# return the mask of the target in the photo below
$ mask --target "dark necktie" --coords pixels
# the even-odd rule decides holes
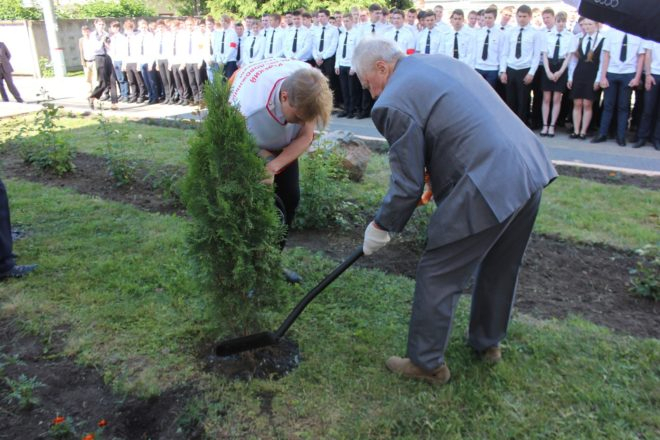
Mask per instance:
[[[256,36],[254,36],[252,42],[250,46],[250,59],[254,57],[253,52],[254,46],[256,42]]]
[[[398,41],[399,30],[396,30],[394,40],[395,42],[399,42]]]
[[[561,35],[559,32],[557,35],[556,45],[555,43],[554,51],[552,59],[554,64],[558,63],[560,47]]]
[[[456,32],[454,36],[453,55],[453,56],[455,59],[459,59],[458,37],[458,32]]]
[[[490,31],[491,30],[487,29],[487,35],[485,39],[482,51],[482,60],[486,61],[488,57],[489,37]]]
[[[222,34],[221,47],[221,54],[224,54],[225,37],[225,32],[224,30]]]
[[[521,44],[522,42],[522,35],[524,28],[521,28],[518,35],[516,44],[515,53],[515,57],[517,58],[521,58],[522,52]]]
[[[324,40],[325,26],[323,26],[322,29],[319,46],[319,52],[323,52],[324,46]]]
[[[588,54],[591,50],[591,36],[589,36],[588,39],[587,45],[586,47],[585,54]]]
[[[347,31],[346,30],[345,40],[343,46],[342,54],[342,58],[346,58],[347,48],[347,44],[348,36],[349,32]]]
[[[624,37],[622,41],[622,44],[619,58],[621,62],[625,62],[627,58],[627,43],[628,39],[627,38],[627,34],[624,34]]]
[[[272,54],[273,50],[273,46],[274,40],[275,29],[273,29],[271,36],[269,51],[269,54]]]
[[[295,53],[297,52],[297,43],[298,29],[296,29],[295,32],[293,41],[292,52]]]
[[[237,62],[240,61],[241,55],[241,37],[238,38],[237,51],[237,58],[236,60]]]
[[[375,34],[375,24],[370,25],[372,26],[372,28],[371,33],[374,34]]]
[[[265,28],[263,37],[265,38],[267,35],[267,31]]]
[[[428,30],[426,42],[425,49],[425,54],[430,54],[431,36],[430,30]]]

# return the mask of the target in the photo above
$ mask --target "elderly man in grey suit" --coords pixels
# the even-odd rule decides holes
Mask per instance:
[[[390,357],[385,364],[392,372],[438,384],[445,384],[451,376],[443,356],[449,339],[453,314],[462,289],[474,272],[476,277],[472,300],[468,342],[487,361],[496,362],[501,359],[499,344],[505,336],[511,313],[518,273],[540,204],[542,190],[557,176],[545,149],[534,134],[513,114],[483,78],[467,65],[444,55],[406,57],[394,43],[376,38],[361,41],[354,53],[352,61],[362,85],[377,99],[370,116],[390,145],[389,157],[391,169],[389,189],[375,218],[366,229],[363,248],[365,254],[370,255],[389,242],[390,233],[401,231],[417,206],[424,189],[426,172],[429,176],[436,208],[428,228],[427,244],[417,268],[416,285],[408,336],[407,357]]]
[[[2,100],[6,102],[9,100],[3,83],[6,83],[7,87],[17,102],[24,102],[13,82],[12,74],[13,68],[10,62],[11,54],[4,42],[0,42],[0,95],[2,96]]]

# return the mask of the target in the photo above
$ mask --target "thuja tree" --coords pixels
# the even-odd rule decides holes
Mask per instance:
[[[183,184],[183,198],[192,220],[189,243],[202,277],[217,299],[218,311],[232,331],[246,333],[262,326],[261,317],[266,308],[275,304],[282,288],[280,254],[278,245],[282,231],[274,206],[273,187],[260,182],[265,178],[264,163],[257,155],[255,140],[248,134],[244,120],[239,111],[228,103],[229,88],[222,79],[218,79],[205,87],[208,115],[190,142],[189,169]]]

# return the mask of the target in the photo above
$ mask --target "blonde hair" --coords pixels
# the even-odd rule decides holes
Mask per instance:
[[[567,21],[567,13],[562,11],[561,11],[557,13],[555,17],[556,21],[560,21],[565,22]]]
[[[282,90],[287,92],[290,105],[297,110],[298,116],[306,122],[314,121],[323,128],[328,124],[333,105],[333,95],[326,78],[319,70],[304,68],[296,71],[284,80],[282,84]]]

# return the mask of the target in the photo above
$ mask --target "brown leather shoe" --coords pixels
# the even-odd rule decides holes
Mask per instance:
[[[480,355],[483,361],[494,364],[500,362],[502,358],[501,350],[499,346],[495,346],[488,348],[480,353]]]
[[[451,376],[448,368],[445,363],[431,372],[426,372],[414,364],[412,362],[409,358],[403,358],[396,356],[391,356],[386,362],[387,368],[394,373],[410,378],[422,380],[426,381],[434,385],[442,385],[447,383]]]

